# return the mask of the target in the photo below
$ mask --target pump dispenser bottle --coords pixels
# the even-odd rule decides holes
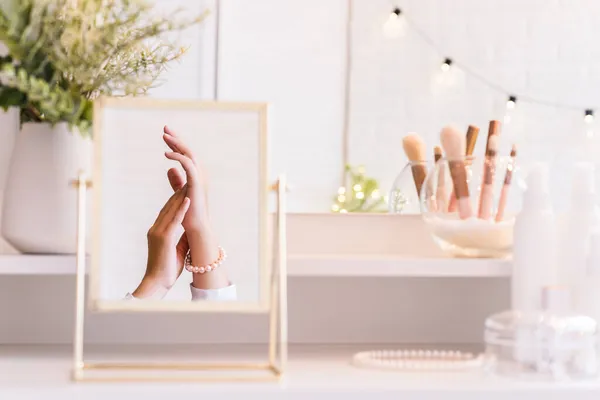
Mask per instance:
[[[540,293],[544,287],[556,284],[556,246],[557,242],[555,217],[550,200],[548,184],[548,169],[546,164],[535,164],[527,178],[527,188],[524,195],[523,206],[516,219],[514,229],[513,268],[511,294],[512,298],[512,309],[520,311],[537,311],[541,309]]]

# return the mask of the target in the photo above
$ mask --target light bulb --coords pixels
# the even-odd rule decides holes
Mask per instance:
[[[353,186],[353,190],[356,192],[358,192],[362,191],[362,186],[360,184],[356,184]]]
[[[401,16],[401,10],[396,7],[391,12],[383,26],[383,33],[385,37],[390,38],[396,38],[402,36],[404,32],[404,22]]]
[[[587,109],[586,111],[585,109],[584,120],[585,122],[589,124],[593,122],[594,120],[594,114],[593,110],[589,109]]]
[[[450,58],[446,58],[441,65],[441,69],[443,72],[447,72],[451,69],[452,61]]]
[[[356,194],[356,198],[359,199],[363,199],[364,197],[364,192],[357,192]]]
[[[338,202],[342,203],[345,202],[346,198],[346,196],[342,194],[337,197]]]
[[[348,211],[345,209],[341,209],[339,212],[343,214],[347,213]]]
[[[512,113],[516,106],[517,99],[515,95],[510,95],[506,103],[506,107],[505,114],[503,120],[504,124],[510,124],[512,120]]]
[[[341,186],[338,190],[338,194],[341,195],[345,194],[346,192],[346,188],[342,186],[342,188]]]
[[[338,212],[340,210],[340,206],[336,204],[333,204],[331,208],[333,212]]]
[[[509,96],[506,106],[507,109],[513,109],[515,108],[517,99],[516,96]]]

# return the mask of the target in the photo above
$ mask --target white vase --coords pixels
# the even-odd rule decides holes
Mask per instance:
[[[9,167],[4,195],[2,221],[2,235],[13,247],[24,253],[40,253],[73,254],[76,248],[77,206],[77,192],[70,184],[80,170],[90,172],[91,158],[91,140],[82,138],[78,132],[71,132],[65,122],[52,127],[48,124],[25,123],[16,137]]]

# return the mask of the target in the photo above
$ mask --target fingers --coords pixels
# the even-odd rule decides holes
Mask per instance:
[[[183,197],[185,197],[187,193],[187,189],[185,188],[178,191],[172,195],[163,207],[160,212],[154,224],[155,227],[160,230],[165,225],[165,221],[167,221],[171,218],[173,213],[171,210],[173,206],[178,207],[182,201]]]
[[[172,168],[168,170],[167,174],[169,182],[174,192],[175,192],[181,189],[185,184],[185,180],[181,173],[179,169],[175,168]]]
[[[177,137],[177,134],[173,131],[166,125],[165,125],[163,129],[163,132],[172,136]]]
[[[161,222],[161,226],[159,229],[164,232],[167,236],[175,232],[176,228],[181,225],[190,205],[190,201],[189,197],[185,196],[179,196],[175,202],[172,205],[169,211],[165,214],[163,219]]]
[[[190,198],[186,196],[187,197],[184,197],[179,206],[175,211],[175,212],[174,216],[169,225],[171,227],[175,227],[182,224],[184,218],[189,208],[190,202]]]
[[[187,187],[191,187],[195,184],[197,184],[198,174],[196,166],[190,158],[184,155],[177,152],[166,152],[165,155],[167,158],[172,160],[177,161],[181,164],[186,174]]]
[[[171,150],[182,154],[190,158],[194,163],[194,158],[193,153],[189,147],[184,143],[182,139],[173,134],[173,133],[169,128],[165,126],[164,130],[165,134],[163,136],[164,140]]]

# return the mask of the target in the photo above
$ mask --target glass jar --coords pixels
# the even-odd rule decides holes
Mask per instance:
[[[421,209],[420,202],[420,194],[417,190],[417,181],[421,187],[433,165],[433,161],[409,161],[402,169],[394,181],[391,189],[389,195],[388,212],[396,214],[419,214]]]
[[[511,157],[478,158],[474,157],[465,157],[457,160],[440,159],[429,171],[422,188],[420,200],[421,212],[435,241],[443,251],[453,256],[468,257],[505,257],[511,255],[513,240],[513,227],[516,214],[520,211],[524,185],[522,181],[520,169]]]
[[[493,315],[485,320],[486,370],[497,374],[517,378],[541,380],[588,379],[598,376],[598,324],[594,319],[581,315],[543,311],[520,312],[510,310]]]

